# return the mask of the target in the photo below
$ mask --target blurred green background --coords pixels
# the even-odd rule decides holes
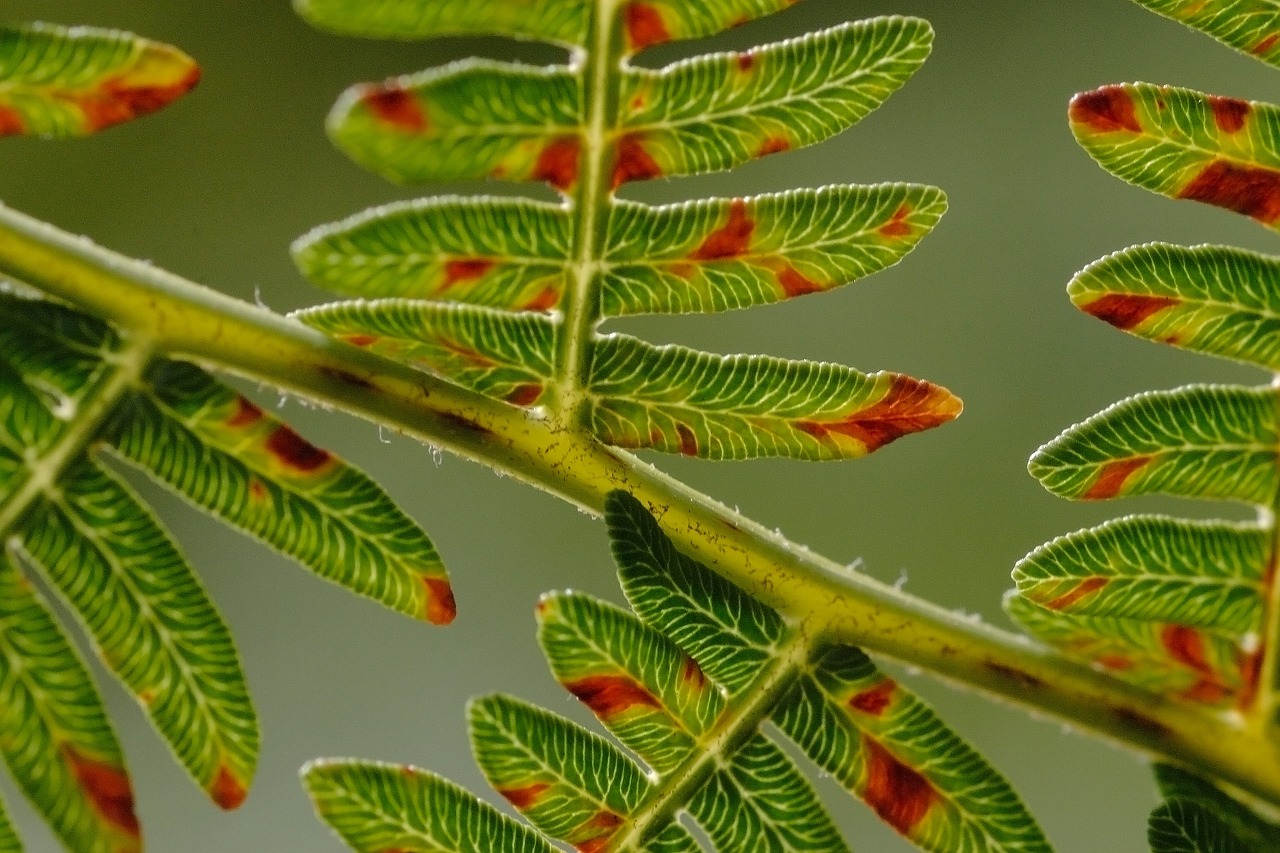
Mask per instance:
[[[679,341],[725,352],[764,352],[908,372],[946,384],[968,403],[961,420],[857,462],[713,464],[662,458],[658,464],[793,539],[942,604],[1004,625],[999,603],[1014,561],[1057,534],[1142,508],[1240,515],[1235,508],[1145,500],[1113,505],[1070,505],[1048,495],[1024,472],[1027,455],[1063,428],[1129,393],[1195,381],[1266,381],[1249,371],[1130,339],[1071,309],[1062,288],[1076,269],[1110,251],[1151,239],[1270,247],[1271,235],[1238,216],[1154,197],[1106,176],[1074,145],[1064,112],[1071,93],[1109,82],[1146,80],[1265,100],[1280,80],[1261,65],[1122,0],[1056,3],[1033,0],[807,0],[787,12],[705,42],[660,48],[654,63],[710,48],[741,47],[876,13],[921,14],[938,30],[934,55],[914,80],[862,124],[825,145],[772,157],[736,172],[634,187],[632,196],[657,201],[847,182],[907,180],[937,184],[950,194],[951,211],[931,237],[900,266],[843,290],[749,312],[626,323],[654,341]],[[139,808],[152,851],[336,851],[343,849],[314,818],[296,779],[300,764],[317,756],[351,756],[414,763],[485,791],[467,751],[463,707],[469,696],[507,690],[584,721],[588,718],[552,681],[533,643],[533,605],[544,590],[574,586],[619,601],[601,525],[564,504],[461,459],[439,456],[366,423],[311,410],[266,388],[247,389],[375,475],[434,536],[453,572],[461,614],[450,629],[427,628],[350,596],[166,497],[159,503],[237,636],[264,728],[262,761],[253,793],[239,812],[222,815],[189,783],[121,689],[103,684],[136,779]],[[433,191],[477,191],[477,186],[395,188],[353,166],[328,145],[322,127],[326,111],[346,84],[406,72],[473,53],[554,62],[557,52],[499,41],[397,44],[341,39],[312,31],[280,0],[19,0],[5,4],[6,18],[120,27],[181,45],[204,65],[204,80],[192,96],[156,117],[80,142],[5,140],[0,165],[0,199],[12,206],[235,295],[284,311],[326,299],[294,273],[286,246],[309,228],[377,203]],[[1124,751],[908,672],[904,676],[1012,779],[1061,851],[1140,851],[1154,794],[1142,761]],[[859,851],[906,851],[908,847],[825,779],[820,784]],[[33,851],[53,851],[55,843],[7,783],[1,784]]]

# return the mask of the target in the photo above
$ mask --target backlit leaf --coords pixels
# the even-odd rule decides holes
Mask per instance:
[[[1184,247],[1167,244],[1150,244],[1129,248],[1095,262],[1077,274],[1067,289],[1074,304],[1082,310],[1130,334],[1194,351],[1225,357],[1272,370],[1280,370],[1280,259],[1235,249],[1214,246]]]
[[[1212,3],[1201,0],[1135,0],[1139,5],[1205,33],[1219,41],[1275,67],[1280,67],[1280,7],[1272,0],[1216,0]]]
[[[589,19],[586,0],[545,0],[532,4],[515,0],[367,0],[294,0],[294,7],[301,16],[317,27],[343,34],[394,39],[418,39],[454,35],[505,35],[579,45],[585,38]]]
[[[175,48],[123,32],[86,27],[65,27],[43,24],[21,26],[0,26],[0,136],[19,134],[49,137],[70,137],[89,134],[161,109],[194,88],[201,74],[193,60]]]
[[[794,4],[797,0],[627,0],[619,5],[627,51],[635,51],[672,40],[693,38],[712,34],[770,14]]]
[[[1265,853],[1265,848],[1252,848],[1232,833],[1230,829],[1216,814],[1197,804],[1182,800],[1173,800],[1162,805],[1153,812],[1149,820],[1148,839],[1153,853]]]

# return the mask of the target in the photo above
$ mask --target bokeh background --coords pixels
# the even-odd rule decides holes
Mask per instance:
[[[1108,82],[1149,79],[1252,99],[1273,96],[1280,78],[1261,65],[1122,0],[1051,2],[1031,0],[806,0],[788,11],[711,40],[661,48],[645,61],[664,62],[695,51],[752,45],[852,19],[890,13],[924,15],[938,31],[934,56],[902,91],[856,128],[825,144],[772,157],[732,173],[636,186],[628,193],[652,201],[849,182],[905,180],[937,184],[950,195],[951,210],[933,235],[900,266],[834,293],[730,315],[630,321],[625,327],[657,341],[678,341],[724,352],[761,352],[903,371],[946,384],[968,403],[961,420],[857,462],[817,464],[774,461],[722,464],[660,458],[659,465],[801,543],[951,608],[1005,625],[999,605],[1014,561],[1048,538],[1125,512],[1152,509],[1241,516],[1237,508],[1144,500],[1118,505],[1071,505],[1049,496],[1025,472],[1026,457],[1059,430],[1129,393],[1195,381],[1266,381],[1250,371],[1128,338],[1073,310],[1062,290],[1074,271],[1103,254],[1141,241],[1222,242],[1268,250],[1273,236],[1240,217],[1188,203],[1166,201],[1108,178],[1076,147],[1066,126],[1069,95]],[[139,809],[153,851],[338,851],[344,848],[312,816],[296,771],[314,756],[350,756],[415,763],[484,792],[466,745],[463,705],[469,696],[507,690],[585,722],[588,718],[552,681],[533,641],[533,606],[542,591],[570,586],[620,601],[601,524],[558,501],[464,460],[440,455],[364,422],[312,410],[265,387],[245,389],[373,474],[429,529],[452,568],[461,614],[448,630],[426,627],[354,598],[150,488],[237,636],[264,730],[261,766],[251,797],[237,813],[221,814],[187,780],[121,688],[102,684],[135,775]],[[82,142],[5,140],[0,155],[0,197],[5,203],[230,293],[285,311],[326,299],[293,271],[286,246],[307,229],[378,203],[432,192],[494,190],[480,186],[398,188],[362,171],[330,147],[322,131],[325,113],[343,87],[478,53],[533,62],[556,61],[557,52],[495,40],[397,44],[336,38],[308,29],[281,0],[18,0],[4,4],[5,18],[120,27],[178,44],[200,60],[206,76],[194,95],[159,115]],[[906,671],[902,675],[1013,780],[1061,851],[1144,851],[1145,819],[1156,798],[1142,760],[1109,745]],[[819,783],[857,851],[910,849],[826,779]],[[0,783],[33,851],[54,851],[57,845],[7,782]]]

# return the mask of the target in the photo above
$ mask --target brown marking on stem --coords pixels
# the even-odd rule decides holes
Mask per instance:
[[[524,305],[521,310],[530,311],[541,311],[545,312],[553,310],[559,302],[560,297],[560,293],[559,289],[553,286],[547,286]]]
[[[694,457],[698,455],[699,447],[696,437],[690,428],[683,424],[676,424],[676,430],[679,441],[679,453],[685,456]]]
[[[380,340],[379,336],[368,334],[351,334],[342,336],[342,340],[352,345],[363,348],[370,346]]]
[[[1075,95],[1070,102],[1069,117],[1072,122],[1085,125],[1095,132],[1107,133],[1120,131],[1140,133],[1142,129],[1136,117],[1135,106],[1130,93],[1122,86],[1114,85]]]
[[[273,431],[266,442],[266,449],[284,466],[303,473],[312,473],[323,467],[333,459],[330,453],[311,444],[288,426],[282,424]]]
[[[901,834],[909,837],[912,831],[926,816],[938,797],[931,783],[921,774],[902,763],[877,742],[863,734],[862,741],[865,769],[865,786],[861,796],[875,812]]]
[[[1246,101],[1228,97],[1211,95],[1208,99],[1216,125],[1221,132],[1231,134],[1238,132],[1243,128],[1251,110],[1251,105]]]
[[[650,692],[626,675],[596,675],[585,677],[565,684],[566,689],[584,703],[598,716],[604,718],[614,717],[636,707],[661,708],[660,703]]]
[[[1126,727],[1144,733],[1151,741],[1166,741],[1171,739],[1173,735],[1172,731],[1165,725],[1132,708],[1124,707],[1113,707],[1112,713],[1116,720]]]
[[[243,396],[237,396],[235,411],[224,422],[226,426],[234,429],[246,427],[256,423],[265,416],[262,410]]]
[[[544,390],[543,385],[536,383],[526,383],[517,386],[503,398],[506,402],[519,407],[527,407],[533,405],[541,396]]]
[[[1280,33],[1272,33],[1259,40],[1250,50],[1251,53],[1257,56],[1263,55],[1269,52],[1276,44],[1280,39]]]
[[[225,764],[221,764],[210,787],[209,792],[214,802],[221,808],[225,810],[233,810],[237,808],[245,801],[248,792],[245,784],[235,777],[231,771]]]
[[[1242,679],[1242,685],[1237,694],[1237,706],[1242,710],[1247,709],[1253,705],[1258,695],[1261,681],[1263,656],[1262,648],[1248,653],[1241,652],[1239,656],[1239,663]]]
[[[1126,459],[1114,460],[1106,463],[1102,466],[1096,479],[1089,489],[1079,497],[1083,500],[1102,500],[1114,498],[1120,494],[1128,480],[1137,472],[1152,461],[1156,457],[1149,455],[1143,455]]]
[[[473,281],[482,277],[495,266],[495,261],[490,259],[474,258],[453,260],[446,263],[443,268],[444,278],[437,292],[443,292],[462,282]]]
[[[176,82],[159,85],[139,85],[124,76],[107,79],[93,90],[74,100],[84,115],[87,131],[94,132],[143,116],[163,108],[191,90],[199,82],[201,75],[199,67],[193,65]]]
[[[61,751],[74,777],[97,813],[106,821],[135,839],[140,837],[140,826],[134,808],[134,800],[130,780],[125,770],[113,764],[90,758],[82,754],[74,746],[63,744]]]
[[[737,257],[746,253],[750,247],[750,240],[757,223],[747,215],[746,204],[743,199],[734,199],[730,205],[728,216],[724,224],[707,235],[699,246],[688,258],[695,261],[706,261]]]
[[[640,2],[630,2],[624,9],[624,23],[628,45],[632,51],[638,51],[654,45],[671,41],[671,36],[658,10],[648,3]]]
[[[884,711],[892,704],[897,685],[892,679],[884,679],[876,685],[866,690],[856,693],[849,699],[848,704],[854,710],[876,717],[883,715]]]
[[[531,175],[532,179],[546,182],[558,190],[566,191],[576,183],[579,169],[580,151],[580,139],[575,136],[567,136],[552,140],[541,150]]]
[[[784,264],[775,273],[776,278],[786,297],[793,298],[811,293],[819,292],[825,289],[821,284],[805,276],[789,264]]]
[[[1123,671],[1131,669],[1135,663],[1131,659],[1119,653],[1105,653],[1094,658],[1097,663],[1107,669],[1118,671]]]
[[[517,788],[498,788],[498,793],[506,799],[518,810],[522,812],[527,812],[552,785],[540,782]]]
[[[766,138],[758,150],[757,156],[761,157],[790,150],[792,146],[790,140],[782,136],[772,136]]]
[[[1122,330],[1132,330],[1153,315],[1168,308],[1183,304],[1179,298],[1167,296],[1156,296],[1133,294],[1107,294],[1080,306],[1081,310]]]
[[[912,234],[913,229],[907,218],[913,210],[905,203],[899,206],[888,222],[880,226],[877,230],[880,235],[890,238],[902,238]]]
[[[943,387],[900,374],[894,376],[888,391],[879,401],[836,422],[796,421],[796,427],[822,441],[829,440],[831,433],[844,435],[861,442],[870,453],[905,435],[936,427],[958,416],[962,408],[960,400]]]
[[[26,127],[25,122],[21,114],[14,109],[6,106],[0,106],[0,136],[23,135],[26,131]]]
[[[1042,690],[1045,686],[1045,682],[1040,678],[1022,669],[995,661],[984,661],[984,667],[1007,681],[1017,683],[1027,689]]]
[[[449,412],[439,412],[438,417],[457,429],[481,436],[488,437],[493,435],[492,431],[482,425],[473,419],[460,414]]]
[[[353,388],[364,389],[370,389],[374,387],[374,383],[370,379],[363,377],[343,368],[326,365],[322,365],[317,369],[320,374],[333,381]]]
[[[425,614],[425,620],[434,625],[448,625],[456,618],[457,608],[453,592],[447,578],[423,577],[423,583],[426,590]]]
[[[1048,602],[1044,606],[1052,610],[1060,611],[1071,607],[1087,596],[1105,587],[1109,582],[1109,578],[1103,577],[1089,577],[1080,582],[1068,592]]]
[[[612,175],[612,188],[616,190],[625,183],[651,179],[663,175],[662,169],[643,146],[639,134],[630,133],[618,138],[615,163]]]
[[[429,125],[427,116],[420,101],[402,85],[395,81],[388,81],[383,84],[370,84],[361,88],[359,97],[362,104],[382,123],[390,126],[403,133],[422,134],[428,131]]]
[[[1280,218],[1280,172],[1262,167],[1239,165],[1223,160],[1216,160],[1207,166],[1177,194],[1177,198],[1198,201],[1246,215],[1268,225],[1276,223]]]

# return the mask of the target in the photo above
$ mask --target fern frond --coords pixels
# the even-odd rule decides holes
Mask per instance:
[[[1153,853],[1263,853],[1273,847],[1276,838],[1280,836],[1280,826],[1267,821],[1245,805],[1206,781],[1174,766],[1157,764],[1154,769],[1159,790],[1164,801],[1150,816],[1148,837]]]
[[[578,593],[549,594],[538,604],[539,640],[553,673],[641,763],[559,716],[506,696],[473,701],[469,712],[473,749],[489,783],[542,833],[584,850],[694,851],[700,848],[674,818],[687,812],[720,852],[751,849],[836,851],[847,849],[805,778],[760,726],[769,719],[812,760],[918,847],[932,851],[1048,851],[1048,843],[1007,782],[904,687],[882,673],[856,648],[827,645],[677,551],[642,505],[624,492],[614,492],[605,512],[630,612]],[[472,849],[464,839],[477,825],[500,825],[499,815],[449,807],[443,802],[458,795],[450,784],[423,772],[379,775],[367,765],[323,762],[305,772],[306,781],[321,816],[357,851],[396,849],[458,853]],[[379,830],[406,801],[417,802],[412,830],[392,836]],[[352,783],[343,793],[334,790],[335,774]]]

